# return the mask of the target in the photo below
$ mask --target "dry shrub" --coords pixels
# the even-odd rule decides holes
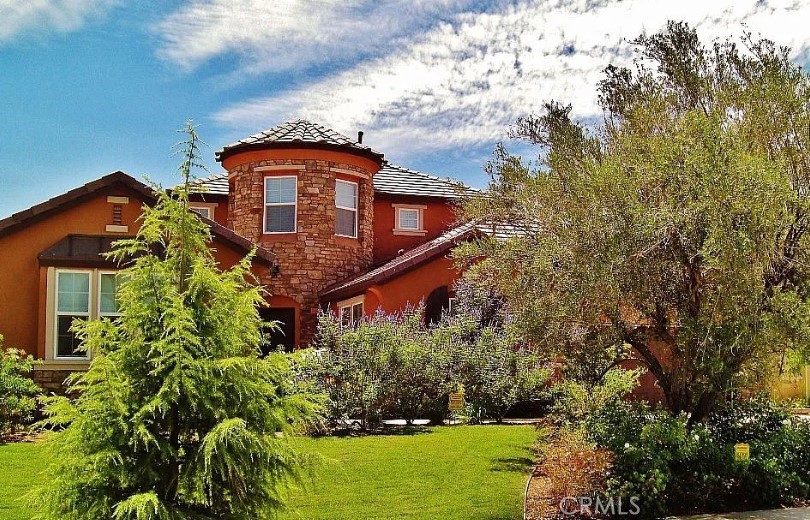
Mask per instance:
[[[561,516],[559,504],[565,497],[576,497],[593,496],[604,493],[606,480],[612,464],[613,456],[609,450],[597,448],[586,440],[581,431],[570,429],[561,429],[547,437],[546,442],[537,448],[540,462],[535,470],[527,498],[528,518],[533,519],[555,518]]]

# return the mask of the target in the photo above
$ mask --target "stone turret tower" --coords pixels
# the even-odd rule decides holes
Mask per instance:
[[[312,339],[319,309],[318,291],[370,266],[372,261],[373,239],[373,177],[384,162],[383,155],[339,133],[304,120],[295,120],[226,146],[215,155],[228,172],[229,194],[228,226],[239,234],[271,250],[276,254],[278,267],[262,275],[261,281],[271,294],[269,318],[285,321],[288,344],[305,345]]]

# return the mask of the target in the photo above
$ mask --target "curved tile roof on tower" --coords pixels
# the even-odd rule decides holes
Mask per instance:
[[[336,149],[357,153],[381,162],[385,160],[383,154],[348,137],[336,131],[303,119],[297,119],[282,124],[225,146],[215,154],[216,160],[220,161],[236,152],[249,149],[276,148],[289,148],[299,146],[306,147]]]

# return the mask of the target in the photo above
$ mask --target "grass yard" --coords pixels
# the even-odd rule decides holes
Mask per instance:
[[[531,462],[529,448],[536,437],[533,427],[488,425],[429,428],[408,433],[350,438],[335,437],[299,440],[303,450],[321,455],[325,461],[315,470],[314,481],[306,489],[294,492],[290,498],[290,510],[281,515],[282,520],[373,520],[392,519],[437,520],[517,520],[522,518],[522,494]],[[0,520],[25,520],[30,517],[14,500],[37,482],[37,473],[48,461],[41,443],[0,445]]]

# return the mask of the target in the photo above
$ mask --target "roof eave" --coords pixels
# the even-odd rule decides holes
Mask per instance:
[[[369,148],[359,148],[348,145],[343,145],[319,142],[295,141],[276,141],[264,143],[247,143],[235,145],[221,149],[215,153],[215,160],[221,163],[228,158],[240,153],[248,151],[254,151],[280,149],[286,150],[293,149],[324,150],[341,152],[366,158],[371,160],[376,163],[381,167],[385,162],[384,155]]]

